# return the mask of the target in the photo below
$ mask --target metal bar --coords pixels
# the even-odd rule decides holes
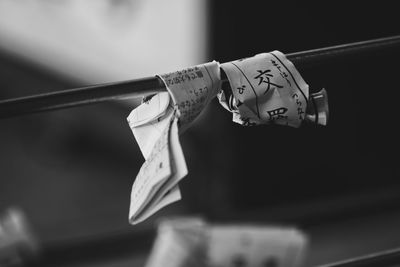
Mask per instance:
[[[127,98],[132,98],[144,96],[167,90],[161,80],[156,77],[149,77],[140,79],[113,83],[95,85],[87,87],[73,89],[6,100],[0,101],[0,118],[5,118],[20,115],[59,109]],[[328,64],[335,60],[340,60],[354,56],[364,56],[369,53],[383,52],[400,47],[400,35],[391,37],[346,44],[287,54],[288,59],[292,61],[298,69],[312,68],[324,64]],[[228,81],[224,80],[221,82],[225,83]]]
[[[24,97],[0,101],[0,118],[5,118],[20,115],[66,108],[115,100],[120,100],[126,98],[134,98],[156,93],[161,91],[166,90],[161,80],[160,80],[155,77],[149,77],[140,79],[113,83],[95,85],[91,86],[48,93]]]
[[[400,266],[400,248],[390,250],[369,254],[365,256],[358,257],[334,263],[318,266],[319,267],[383,267]]]

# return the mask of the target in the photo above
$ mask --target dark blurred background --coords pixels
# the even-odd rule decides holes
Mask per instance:
[[[201,215],[213,222],[247,222],[297,225],[311,235],[311,245],[307,265],[326,263],[400,245],[400,191],[398,153],[400,147],[398,122],[400,91],[397,80],[400,49],[333,61],[317,68],[297,66],[313,93],[325,87],[329,93],[330,119],[327,127],[305,125],[298,129],[276,126],[242,127],[231,122],[231,116],[215,100],[193,126],[180,138],[190,173],[181,183],[183,198],[180,202],[167,207],[146,222],[134,227],[128,224],[130,189],[143,160],[126,120],[127,115],[138,104],[137,100],[120,101],[0,120],[0,212],[14,205],[24,211],[39,239],[45,244],[60,244],[77,259],[63,262],[72,266],[89,266],[91,262],[113,264],[117,266],[141,266],[145,260],[157,218],[168,215]],[[93,83],[146,76],[212,60],[224,62],[276,49],[286,53],[400,34],[398,10],[394,2],[330,1],[168,1],[168,7],[176,12],[163,11],[162,1],[110,1],[93,10],[89,4],[84,8],[76,1],[58,1],[51,3],[36,1],[3,1],[0,6],[0,62],[0,98],[4,99],[82,86]],[[46,20],[55,22],[52,29],[45,28]],[[129,50],[121,40],[128,44],[142,44]],[[93,253],[93,248],[106,251],[100,256]],[[109,27],[106,35],[99,38],[105,25]],[[168,54],[176,50],[176,54],[160,58],[159,54]],[[100,45],[107,38],[118,40]],[[122,249],[107,250],[111,245]],[[170,24],[162,27],[164,22],[170,19]],[[66,41],[75,49],[66,48]],[[90,25],[83,29],[78,24]],[[47,17],[40,17],[42,11]]]

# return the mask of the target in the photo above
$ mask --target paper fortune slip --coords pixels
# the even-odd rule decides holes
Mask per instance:
[[[161,75],[157,75],[165,84],[167,92],[159,93],[143,103],[131,112],[127,119],[144,157],[145,161],[138,174],[132,188],[129,218],[130,223],[135,224],[141,222],[165,206],[181,199],[181,195],[178,184],[188,173],[185,160],[179,140],[179,134],[185,131],[200,114],[213,98],[217,95],[223,107],[233,113],[233,121],[245,126],[264,124],[278,124],[299,127],[304,119],[324,126],[327,122],[328,116],[327,94],[325,90],[309,96],[309,87],[291,62],[279,50],[222,64],[215,61],[182,70]],[[230,89],[221,90],[220,68],[225,72],[230,84]]]
[[[218,97],[222,106],[233,113],[233,121],[245,126],[249,126],[263,124],[275,124],[299,127],[301,123],[306,117],[307,105],[309,98],[309,87],[295,67],[281,52],[277,51],[259,54],[253,57],[246,58],[222,64],[221,67],[226,74],[231,87],[231,91],[227,90],[221,91]],[[307,117],[307,118],[313,118],[315,121],[315,117]]]
[[[217,95],[219,88],[219,65],[216,61],[160,76],[169,92],[159,93],[133,110],[127,119],[144,157],[145,161],[138,174],[132,188],[129,218],[130,223],[135,224],[143,221],[165,206],[181,199],[181,195],[178,184],[188,173],[185,160],[179,140],[179,134],[189,127],[191,122],[195,120],[209,102]]]

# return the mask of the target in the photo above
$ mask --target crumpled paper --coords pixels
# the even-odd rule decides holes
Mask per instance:
[[[259,54],[253,57],[246,58],[222,64],[221,67],[225,73],[229,81],[232,91],[220,91],[218,97],[222,106],[233,113],[233,121],[245,126],[249,126],[263,124],[273,124],[286,125],[298,128],[305,117],[309,93],[309,87],[291,62],[279,51]]]

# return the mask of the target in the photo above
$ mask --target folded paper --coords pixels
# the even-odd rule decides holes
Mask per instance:
[[[201,113],[205,107],[218,93],[220,80],[219,65],[216,61],[158,76],[164,83],[168,91],[157,94],[143,103],[131,112],[127,119],[137,142],[146,161],[141,168],[132,187],[129,220],[131,224],[136,224],[146,219],[165,206],[181,199],[181,195],[178,182],[186,176],[188,172],[182,149],[179,140],[179,134],[186,130],[190,125]]]

